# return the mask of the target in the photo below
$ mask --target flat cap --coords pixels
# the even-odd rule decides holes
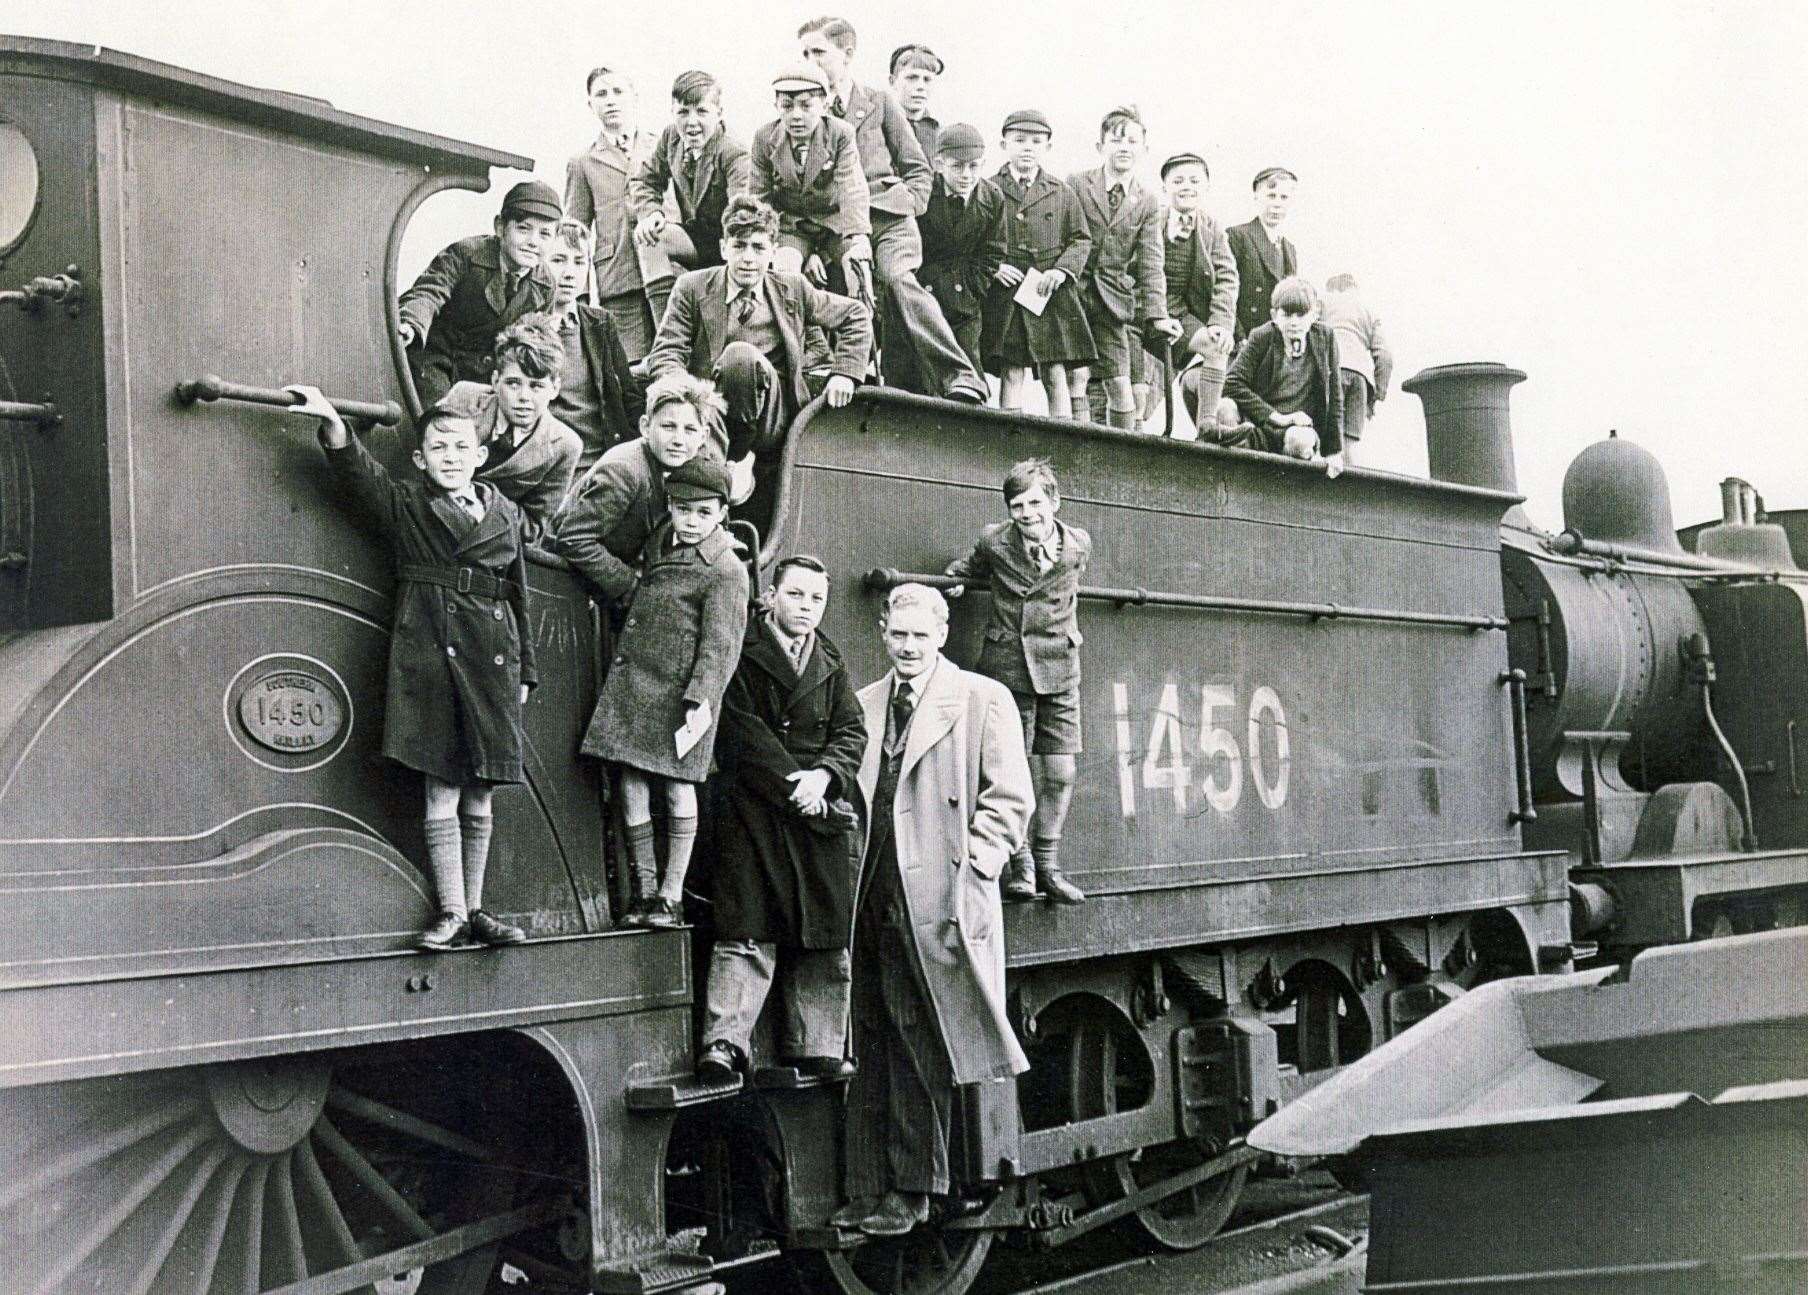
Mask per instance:
[[[809,91],[827,94],[828,88],[826,80],[821,70],[808,63],[801,63],[784,69],[773,78],[772,87],[775,92],[795,93]]]
[[[1042,111],[1034,109],[1019,109],[1007,114],[1001,131],[1007,132],[1013,129],[1024,130],[1036,130],[1052,136],[1052,128],[1047,117]]]
[[[1252,189],[1260,188],[1263,184],[1274,178],[1285,178],[1297,182],[1298,178],[1296,174],[1286,167],[1276,166],[1271,166],[1262,169],[1256,175],[1252,183]]]
[[[563,218],[563,210],[559,195],[549,186],[541,181],[530,180],[518,183],[509,189],[503,200],[501,211],[503,217],[526,215],[537,216],[556,221]]]
[[[693,500],[720,498],[726,502],[731,496],[731,479],[727,468],[720,458],[712,454],[699,454],[666,476],[665,488],[668,499]]]
[[[1210,174],[1208,165],[1203,157],[1193,152],[1182,152],[1169,157],[1162,162],[1159,169],[1160,177],[1165,179],[1170,170],[1182,165],[1197,165],[1204,170],[1208,179]]]
[[[983,138],[977,128],[967,123],[955,123],[943,129],[939,135],[936,148],[937,155],[951,156],[960,160],[976,160],[983,157],[985,146]]]

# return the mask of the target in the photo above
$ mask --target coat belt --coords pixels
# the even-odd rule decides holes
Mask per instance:
[[[397,574],[400,581],[434,585],[464,594],[471,594],[492,599],[513,599],[521,595],[520,587],[512,580],[493,576],[483,571],[468,567],[442,567],[418,564],[399,564]]]

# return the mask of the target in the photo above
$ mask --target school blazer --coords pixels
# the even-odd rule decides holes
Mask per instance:
[[[750,159],[750,192],[780,211],[782,232],[795,232],[800,221],[811,221],[845,238],[871,235],[870,192],[861,164],[854,129],[845,122],[826,116],[809,140],[804,166],[799,169],[781,121],[768,122],[755,133]]]
[[[1079,684],[1081,635],[1077,623],[1077,589],[1092,552],[1089,532],[1056,520],[1062,554],[1047,573],[1039,572],[1014,522],[989,525],[968,556],[949,565],[947,575],[989,583],[993,603],[976,669],[1016,691],[1048,696]]]
[[[1078,283],[1091,255],[1092,237],[1089,224],[1074,190],[1042,169],[1026,189],[1018,184],[1007,165],[992,178],[1006,199],[997,252],[1000,262],[1047,271],[1058,267]]]
[[[980,178],[963,209],[959,207],[939,174],[934,180],[928,206],[919,223],[924,258],[918,272],[919,280],[935,297],[946,319],[952,324],[979,316],[999,264],[1004,206],[1004,195],[991,180]]]
[[[1297,250],[1284,235],[1277,245],[1269,240],[1259,221],[1253,220],[1231,227],[1225,232],[1236,264],[1239,280],[1235,334],[1239,341],[1270,321],[1270,301],[1275,287],[1283,279],[1298,273]]]
[[[1220,326],[1234,334],[1240,276],[1227,237],[1211,216],[1197,211],[1191,239],[1193,246],[1192,269],[1184,284],[1169,295],[1167,306],[1169,316],[1176,319],[1189,314],[1209,326]],[[1164,250],[1164,277],[1167,264],[1167,234],[1168,210],[1165,206],[1158,214],[1158,229]]]
[[[911,123],[894,96],[887,91],[856,84],[849,91],[845,121],[854,127],[862,171],[868,183],[871,210],[897,216],[920,216],[927,207],[934,172]]]
[[[1129,183],[1117,211],[1110,209],[1106,172],[1102,166],[1075,175],[1067,182],[1078,198],[1092,235],[1092,249],[1086,273],[1111,316],[1121,322],[1158,320],[1168,317],[1164,263],[1164,236],[1159,202],[1136,182]]]
[[[564,201],[565,217],[595,229],[593,256],[596,292],[600,300],[637,291],[644,286],[633,241],[628,186],[630,177],[638,170],[652,150],[654,141],[643,132],[635,131],[627,153],[599,139],[587,150],[568,159]]]
[[[629,181],[629,200],[634,223],[663,208],[668,187],[676,199],[680,221],[697,252],[700,265],[721,264],[721,219],[730,198],[750,188],[749,150],[720,127],[703,143],[693,172],[684,164],[685,144],[676,126],[667,126],[653,149]]]
[[[793,411],[801,410],[812,399],[806,380],[808,329],[821,328],[828,336],[832,347],[830,370],[859,384],[865,374],[873,338],[870,310],[861,302],[816,288],[802,276],[772,269],[765,277],[766,300],[781,336],[784,362],[780,375]],[[653,379],[681,369],[703,377],[711,373],[730,336],[727,299],[727,269],[721,266],[685,273],[677,281],[646,366]]]
[[[1234,401],[1243,417],[1268,434],[1267,418],[1275,412],[1267,400],[1285,355],[1285,342],[1276,326],[1270,321],[1251,333],[1238,353],[1224,384],[1224,395]],[[1336,340],[1330,328],[1315,322],[1308,332],[1306,349],[1313,369],[1312,387],[1304,408],[1319,436],[1321,453],[1328,456],[1342,450],[1342,388]]]

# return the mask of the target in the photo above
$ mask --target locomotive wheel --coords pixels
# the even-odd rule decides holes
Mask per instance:
[[[933,1220],[904,1237],[869,1241],[848,1253],[827,1252],[822,1258],[835,1289],[846,1295],[963,1295],[976,1280],[992,1245],[994,1234],[988,1231],[949,1231],[935,1228]]]
[[[402,1107],[386,1084],[378,1101],[342,1084],[324,1058],[288,1057],[48,1085],[0,1094],[0,1232],[8,1239],[6,1289],[36,1295],[70,1292],[143,1295],[252,1294],[311,1278],[310,1292],[374,1291],[384,1295],[479,1295],[494,1268],[495,1242],[448,1256],[431,1267],[349,1274],[347,1266],[448,1233],[507,1209],[515,1184],[486,1148],[438,1120]],[[383,1073],[357,1071],[360,1082]]]
[[[1194,1249],[1215,1235],[1234,1211],[1247,1177],[1247,1165],[1242,1165],[1136,1211],[1132,1217],[1137,1228],[1158,1246],[1177,1251]],[[1113,1030],[1095,1016],[1075,1020],[1068,1055],[1072,1118],[1078,1120],[1117,1113],[1123,1095],[1137,1091],[1140,1081],[1123,1063]],[[1094,1207],[1105,1205],[1205,1162],[1211,1154],[1191,1142],[1179,1141],[1120,1155],[1087,1167],[1085,1183],[1087,1197]]]

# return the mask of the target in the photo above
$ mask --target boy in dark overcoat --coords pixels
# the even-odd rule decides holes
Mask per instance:
[[[1238,287],[1235,340],[1239,347],[1249,334],[1269,322],[1273,291],[1282,280],[1299,274],[1297,248],[1280,232],[1288,214],[1297,183],[1297,176],[1285,167],[1272,166],[1260,170],[1251,183],[1258,214],[1246,223],[1228,228],[1226,236],[1237,267]]]
[[[665,128],[650,155],[628,183],[637,241],[644,246],[655,246],[667,224],[665,201],[668,188],[678,204],[679,221],[697,253],[693,269],[721,265],[721,218],[732,195],[747,191],[750,183],[750,163],[748,147],[729,135],[723,125],[720,86],[711,74],[694,70],[681,73],[672,86],[673,124]]]
[[[416,945],[440,951],[469,936],[490,945],[522,943],[525,933],[481,907],[492,824],[491,801],[495,785],[523,782],[521,709],[536,678],[526,611],[527,591],[521,512],[499,489],[471,478],[485,456],[475,425],[442,412],[427,418],[414,460],[423,478],[397,483],[349,432],[337,413],[316,388],[291,387],[302,400],[295,411],[320,419],[320,439],[341,491],[382,527],[393,545],[398,581],[387,689],[383,753],[425,777],[425,840],[440,912]]]
[[[985,369],[981,340],[984,302],[998,267],[1002,244],[1003,195],[995,183],[981,174],[985,146],[978,128],[958,122],[939,132],[934,161],[937,171],[927,209],[920,221],[925,255],[920,278],[934,298],[977,373]]]
[[[730,486],[727,469],[717,458],[698,455],[665,478],[668,519],[647,541],[640,576],[581,749],[620,768],[625,833],[640,901],[626,919],[629,924],[670,927],[681,923],[683,887],[698,828],[697,787],[709,774],[723,697],[746,630],[749,576],[733,541],[724,529]],[[651,800],[656,786],[663,791],[667,817],[667,861],[662,875],[655,854]],[[686,748],[678,743],[681,729],[696,739]]]
[[[496,337],[508,324],[528,313],[546,310],[552,296],[552,279],[540,262],[562,214],[557,194],[540,181],[524,181],[508,190],[491,234],[466,238],[443,249],[398,300],[398,336],[407,353],[422,407],[437,403],[457,381],[488,382]]]
[[[749,624],[738,666],[727,690],[716,751],[720,772],[713,896],[715,932],[707,983],[699,1074],[719,1079],[748,1066],[752,1034],[778,970],[787,1010],[779,1037],[779,1055],[807,1074],[836,1077],[851,1069],[845,1059],[854,873],[851,853],[858,816],[848,804],[865,748],[865,723],[840,653],[817,628],[828,603],[830,580],[816,558],[798,555],[778,563],[766,611]]]
[[[1241,417],[1254,425],[1264,437],[1260,448],[1308,461],[1323,455],[1330,478],[1336,478],[1345,468],[1342,442],[1343,392],[1336,339],[1330,328],[1318,321],[1319,305],[1316,292],[1306,279],[1292,276],[1277,285],[1272,296],[1271,321],[1250,334],[1239,351],[1225,382],[1225,397],[1234,402]]]

